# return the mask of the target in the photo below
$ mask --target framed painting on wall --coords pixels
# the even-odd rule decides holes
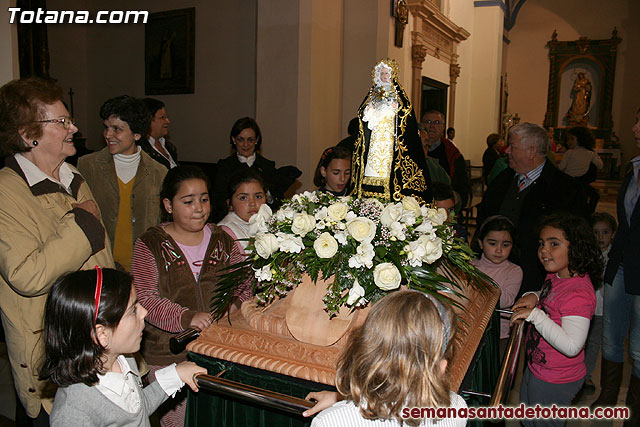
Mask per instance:
[[[179,94],[194,93],[195,45],[195,7],[162,12],[151,13],[145,28],[145,95],[164,94]]]
[[[548,42],[550,66],[547,105],[544,126],[559,129],[578,125],[590,127],[598,138],[609,139],[612,127],[612,104],[617,47],[621,40],[618,36],[615,27],[611,38],[604,40],[593,40],[583,37],[575,41],[557,41],[557,31],[552,36],[552,40]]]

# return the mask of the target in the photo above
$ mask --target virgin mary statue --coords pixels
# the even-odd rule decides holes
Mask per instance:
[[[358,110],[359,132],[354,149],[352,167],[353,197],[374,197],[388,201],[397,201],[406,196],[413,196],[421,203],[431,202],[431,187],[424,153],[420,139],[415,116],[410,102],[398,81],[398,67],[394,60],[384,59],[375,66],[372,72],[373,83],[367,95]]]

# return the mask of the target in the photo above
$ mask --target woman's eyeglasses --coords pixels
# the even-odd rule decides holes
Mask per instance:
[[[75,125],[75,120],[72,118],[53,118],[55,119],[50,119],[35,121],[38,123],[52,123],[61,124],[65,130],[69,129],[71,125]]]

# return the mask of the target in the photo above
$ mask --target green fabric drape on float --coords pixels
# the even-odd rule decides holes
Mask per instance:
[[[488,324],[482,339],[477,349],[469,369],[472,373],[470,390],[482,393],[493,394],[494,388],[497,382],[501,362],[499,352],[500,328],[500,313],[494,312]],[[487,406],[490,399],[464,393],[463,389],[465,381],[464,380],[460,392],[469,407]],[[466,426],[472,426],[493,425],[489,421],[469,420]]]
[[[278,411],[263,408],[234,399],[201,390],[198,394],[189,391],[185,427],[212,425],[219,427],[249,426],[268,427],[280,426],[287,427],[309,426],[311,420]],[[326,385],[302,380],[200,355],[189,352],[189,359],[206,368],[211,375],[215,375],[224,369],[228,369],[223,378],[296,397],[304,398],[308,392],[331,389]],[[500,364],[498,347],[500,326],[498,314],[494,314],[488,325],[470,368],[472,372],[471,390],[491,394],[497,379]],[[469,406],[482,406],[488,404],[488,400],[471,395],[462,394]],[[468,425],[481,425],[480,421],[470,421]]]
[[[198,394],[189,391],[185,427],[206,426],[226,427],[237,426],[274,427],[274,426],[293,427],[309,426],[312,420],[275,410],[262,408],[256,405],[201,390]],[[300,398],[304,398],[309,392],[330,389],[331,387],[324,384],[314,383],[221,360],[211,358],[193,353],[189,353],[189,359],[201,366],[207,368],[209,375],[215,375],[224,369],[228,369],[222,377],[229,380]]]

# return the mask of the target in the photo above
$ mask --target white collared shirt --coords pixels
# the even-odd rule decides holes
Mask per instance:
[[[125,357],[121,354],[116,360],[120,367],[122,373],[119,373],[110,371],[104,374],[98,374],[99,383],[95,386],[102,394],[122,409],[130,413],[136,413],[140,410],[141,397],[137,389],[142,389],[142,385],[140,377],[133,371]],[[181,389],[184,384],[178,376],[175,363],[155,372],[155,376],[159,384],[166,394],[172,397]]]
[[[16,153],[14,156],[19,166],[22,170],[26,178],[28,185],[32,187],[42,181],[49,180],[60,185],[70,194],[72,194],[70,187],[74,177],[74,173],[69,165],[65,162],[63,162],[59,169],[59,175],[60,179],[59,181],[45,173],[32,162],[20,153]]]
[[[156,149],[155,144],[155,140],[152,136],[148,135],[148,140],[152,148],[161,155],[168,160],[170,164],[170,168],[173,168],[177,166],[177,164],[167,149],[166,150],[165,138],[163,137],[158,138],[158,140],[162,146],[165,150],[167,155],[168,155],[168,158],[162,153]]]
[[[239,154],[236,155],[241,163],[245,163],[250,167],[253,165],[256,159],[256,154],[255,152],[250,156],[246,157]]]

